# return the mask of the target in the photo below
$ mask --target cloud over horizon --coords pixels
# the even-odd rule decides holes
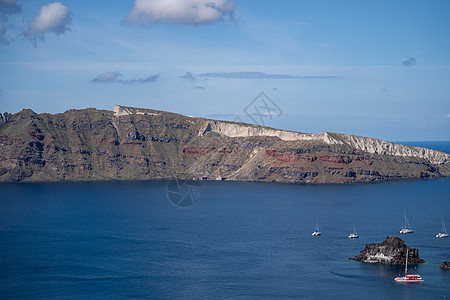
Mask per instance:
[[[418,64],[417,59],[413,57],[409,57],[407,60],[403,61],[402,60],[402,65],[407,67],[411,67]]]
[[[206,24],[228,19],[233,19],[233,14],[236,7],[236,3],[229,0],[135,0],[134,4],[125,20],[128,23],[148,24],[155,23],[184,24],[193,25]]]
[[[285,74],[270,74],[261,72],[249,71],[242,71],[238,72],[216,72],[202,73],[198,75],[211,78],[219,78],[240,79],[341,79],[344,77],[336,76],[296,76]]]
[[[148,83],[155,82],[159,79],[160,75],[161,74],[156,74],[150,75],[144,78],[140,78],[128,79],[127,80],[121,79],[123,76],[120,72],[116,71],[109,71],[104,73],[100,74],[95,78],[91,80],[91,82],[98,83],[119,83],[128,85],[132,85],[138,83]]]
[[[187,72],[183,75],[178,77],[181,79],[183,79],[190,82],[195,83],[197,82],[197,78],[195,77],[193,73],[189,72]]]
[[[116,71],[109,71],[98,75],[97,77],[92,80],[92,82],[100,82],[105,83],[118,82],[120,77],[122,76],[122,74]]]
[[[36,40],[36,38],[43,39],[46,33],[64,34],[66,31],[70,30],[68,26],[71,21],[71,13],[68,7],[65,6],[59,2],[54,2],[47,5],[42,6],[38,11],[36,16],[29,22],[28,26],[28,30],[24,32],[24,36]]]
[[[20,12],[21,10],[21,6],[17,3],[21,0],[0,0],[0,43],[7,43],[8,41],[6,33],[8,25],[8,20],[9,16]]]

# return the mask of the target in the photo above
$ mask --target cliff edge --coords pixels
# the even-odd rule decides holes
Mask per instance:
[[[423,148],[405,146],[376,139],[328,132],[313,134],[282,130],[249,124],[190,117],[162,111],[115,105],[113,111],[90,109],[71,110],[58,114],[39,114],[27,109],[15,114],[4,113],[0,119],[0,182],[21,181],[128,180],[158,179],[177,177],[197,177],[215,180],[230,180],[299,183],[347,183],[442,177],[450,175],[450,154]]]

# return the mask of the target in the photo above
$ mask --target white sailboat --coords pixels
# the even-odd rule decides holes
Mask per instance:
[[[418,274],[408,274],[408,269],[407,271],[408,263],[408,250],[410,249],[407,249],[406,257],[405,274],[404,276],[400,276],[400,275],[394,279],[397,282],[422,282],[424,281],[420,275]]]
[[[442,231],[437,234],[436,237],[439,238],[448,238],[449,235],[448,235],[444,222],[443,218],[442,220]]]
[[[320,233],[319,228],[317,221],[316,220],[316,224],[314,232],[313,231],[312,236],[317,236],[321,235],[321,231]]]
[[[405,234],[413,233],[413,230],[412,230],[410,225],[408,221],[406,216],[406,212],[404,210],[405,224],[400,231],[400,233]]]
[[[353,223],[353,233],[352,233],[347,237],[351,239],[358,238],[359,238],[359,237],[357,233],[355,225]]]

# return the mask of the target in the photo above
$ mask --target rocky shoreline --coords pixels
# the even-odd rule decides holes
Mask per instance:
[[[405,263],[406,255],[408,249],[408,264],[418,264],[426,262],[419,257],[419,250],[415,248],[409,248],[403,240],[396,236],[387,236],[385,240],[380,243],[376,243],[366,244],[365,248],[359,254],[354,257],[348,258],[357,261],[367,263],[378,263],[388,265],[400,265]]]

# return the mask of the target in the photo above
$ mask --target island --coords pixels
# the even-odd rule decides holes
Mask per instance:
[[[443,261],[439,268],[443,270],[450,270],[450,261]]]
[[[407,247],[406,243],[403,240],[396,236],[387,236],[385,240],[380,243],[376,243],[366,244],[365,248],[359,254],[349,259],[365,263],[378,263],[388,265],[400,265],[405,263],[406,259],[407,249],[408,251],[408,264],[418,264],[426,262],[419,257],[419,249]]]
[[[450,154],[423,148],[406,146],[376,139],[346,134],[327,132],[313,134],[276,129],[264,126],[194,117],[156,110],[128,107],[116,105],[113,111],[90,108],[77,110],[73,109],[58,114],[36,113],[28,108],[14,114],[6,113],[0,116],[0,182],[127,180],[147,180],[177,178],[212,180],[252,181],[290,183],[348,183],[375,182],[395,180],[436,178],[450,175]]]

